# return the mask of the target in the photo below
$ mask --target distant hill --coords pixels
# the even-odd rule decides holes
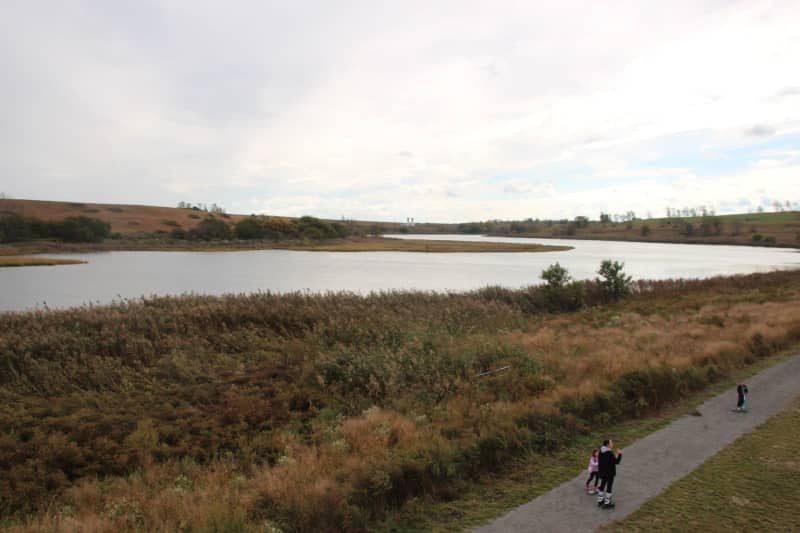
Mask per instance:
[[[572,220],[497,220],[456,224],[438,223],[424,223],[406,224],[395,222],[357,221],[330,221],[344,223],[352,235],[391,233],[414,233],[481,234],[496,236],[684,243],[800,247],[800,211],[721,215],[702,217],[678,217],[651,219],[641,219],[625,222],[595,222],[579,216]],[[77,216],[97,218],[111,225],[111,232],[132,238],[157,234],[166,234],[178,228],[188,231],[196,228],[203,219],[213,216],[232,225],[250,215],[207,212],[197,208],[186,208],[120,204],[109,204],[11,199],[0,199],[0,215],[11,213],[51,221]],[[294,220],[290,217],[270,217],[270,219]]]
[[[160,231],[169,231],[177,227],[187,230],[195,228],[203,218],[212,214],[198,209],[177,208],[137,205],[88,203],[10,199],[0,199],[0,215],[10,213],[51,221],[76,216],[85,216],[99,219],[110,224],[112,232],[128,236],[140,234],[151,234]],[[230,222],[236,222],[246,215],[231,215],[219,213],[214,217],[221,217]]]
[[[457,225],[456,232],[501,236],[629,241],[766,246],[800,247],[800,211],[786,211],[784,212],[737,214],[706,216],[659,218],[615,222],[609,220],[604,222],[590,221],[585,217],[576,217],[572,220],[540,220],[471,222]]]

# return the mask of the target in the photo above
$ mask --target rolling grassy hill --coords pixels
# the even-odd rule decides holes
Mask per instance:
[[[169,231],[178,226],[187,230],[196,227],[209,213],[200,210],[138,205],[104,204],[14,199],[0,199],[0,214],[8,213],[50,221],[63,219],[67,217],[83,216],[95,218],[111,224],[111,231],[126,236],[155,233],[159,231]],[[235,222],[242,219],[245,215],[236,215],[218,214],[217,217],[222,217],[230,222]]]
[[[524,237],[660,242],[800,247],[800,211],[786,212],[734,214],[727,215],[641,219],[625,222],[605,222],[572,220],[550,221],[542,220],[477,222],[457,225],[457,230],[461,232]]]

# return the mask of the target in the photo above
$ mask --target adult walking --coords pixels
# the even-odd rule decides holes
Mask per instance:
[[[597,503],[600,508],[612,508],[615,506],[612,495],[614,480],[616,473],[616,467],[620,462],[622,458],[621,452],[613,449],[613,441],[610,439],[605,439],[600,449],[598,464],[598,474],[601,481],[598,493]]]

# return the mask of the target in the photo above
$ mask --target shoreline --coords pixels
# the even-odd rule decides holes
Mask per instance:
[[[445,240],[383,238],[355,238],[330,241],[311,242],[293,241],[288,242],[272,241],[256,241],[188,242],[156,240],[108,240],[98,243],[64,243],[51,241],[41,242],[30,242],[0,245],[0,257],[35,254],[82,253],[117,251],[166,251],[222,252],[233,251],[269,250],[344,252],[397,252],[446,253],[551,252],[572,250],[572,246],[525,243],[506,243]]]
[[[67,265],[86,264],[88,261],[73,259],[39,258],[23,256],[4,256],[0,255],[0,268],[26,267],[29,266],[52,266]]]
[[[713,241],[707,241],[667,239],[611,238],[600,236],[569,236],[565,235],[555,236],[546,236],[531,234],[481,234],[482,237],[522,238],[531,239],[572,240],[578,240],[620,242],[654,243],[667,244],[705,245],[724,246],[731,246],[755,248],[775,248],[792,249],[800,251],[800,243],[797,245],[783,244],[779,243],[775,244],[767,245],[755,243],[747,243],[715,240]]]

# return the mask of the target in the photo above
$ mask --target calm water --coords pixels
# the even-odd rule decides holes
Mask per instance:
[[[107,303],[118,299],[192,292],[210,294],[239,293],[262,291],[283,292],[303,290],[368,292],[388,289],[466,290],[492,285],[518,287],[539,282],[538,276],[544,268],[558,260],[575,278],[593,278],[602,259],[624,260],[627,272],[636,278],[705,277],[721,274],[745,273],[800,267],[800,253],[796,250],[746,247],[503,238],[485,238],[478,236],[407,236],[413,238],[504,241],[509,242],[529,241],[573,246],[574,250],[565,252],[523,253],[432,254],[383,252],[356,253],[300,252],[274,250],[231,252],[113,252],[93,254],[66,254],[62,256],[87,260],[89,264],[47,267],[0,268],[0,310],[22,310],[45,306],[50,308],[76,306],[88,303]]]

